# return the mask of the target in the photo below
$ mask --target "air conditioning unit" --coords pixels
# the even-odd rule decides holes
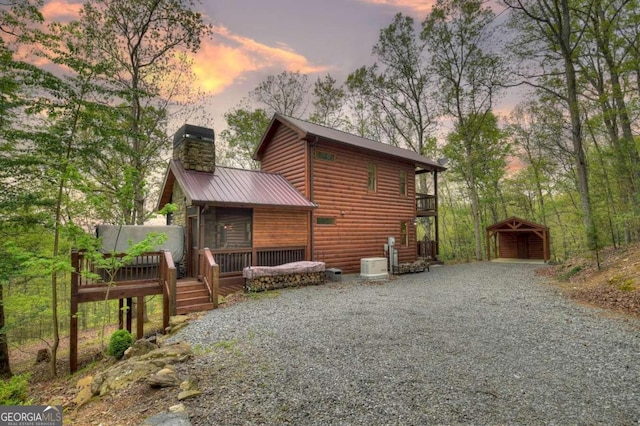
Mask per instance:
[[[376,257],[374,258],[361,258],[361,272],[360,277],[368,279],[388,279],[387,264],[387,259],[383,257]]]

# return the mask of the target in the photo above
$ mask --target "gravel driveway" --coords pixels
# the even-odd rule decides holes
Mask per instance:
[[[254,424],[335,425],[516,424],[640,424],[640,321],[617,317],[598,309],[577,305],[535,275],[536,265],[483,263],[433,267],[430,272],[402,276],[382,284],[364,283],[346,275],[341,283],[287,290],[210,312],[181,331],[175,339],[189,341],[200,355],[181,372],[197,379],[204,395],[185,402],[193,424],[249,425]]]

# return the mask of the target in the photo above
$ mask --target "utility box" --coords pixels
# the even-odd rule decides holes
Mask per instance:
[[[337,268],[327,268],[325,271],[327,280],[337,282],[342,281],[342,270],[341,270]]]
[[[361,272],[360,277],[368,279],[388,279],[387,263],[387,259],[384,257],[378,257],[376,258],[361,258]]]

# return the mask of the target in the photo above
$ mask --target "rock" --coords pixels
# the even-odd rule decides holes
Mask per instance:
[[[133,357],[144,355],[158,348],[157,345],[145,339],[140,339],[135,342],[132,346],[127,349],[124,353],[123,359],[129,359]]]
[[[190,358],[193,354],[189,345],[183,342],[165,346],[151,351],[143,355],[131,358],[127,360],[116,363],[112,367],[95,376],[91,386],[92,395],[98,395],[103,396],[114,390],[125,388],[132,383],[147,379],[161,370],[176,363],[185,361]],[[176,386],[181,382],[176,376],[176,383],[171,386]],[[163,378],[160,380],[167,380],[167,378]]]
[[[94,395],[92,391],[93,376],[87,376],[77,381],[76,387],[80,390],[76,396],[73,401],[78,408],[82,406],[88,402]]]
[[[177,325],[186,323],[189,319],[189,317],[185,315],[178,315],[170,317],[169,322],[169,326],[173,328]]]
[[[181,382],[181,379],[177,375],[174,369],[168,368],[164,368],[156,373],[151,375],[146,379],[147,383],[152,387],[157,388],[178,386]]]
[[[150,361],[160,359],[168,364],[172,364],[178,362],[182,362],[192,357],[193,355],[190,345],[184,342],[180,342],[164,346],[139,357],[139,361]]]
[[[144,421],[141,426],[191,426],[191,423],[187,414],[183,412],[178,413],[161,413],[153,416],[149,418]]]
[[[183,323],[177,324],[173,326],[170,326],[169,329],[168,334],[173,334],[180,330],[188,325],[189,324],[185,322]]]
[[[49,349],[47,348],[42,348],[37,351],[37,354],[35,363],[37,364],[42,362],[46,362],[49,363],[51,359],[51,354]]]
[[[183,391],[178,394],[178,400],[180,401],[202,395],[201,391],[197,389],[190,389],[192,390],[187,390]]]
[[[181,390],[185,391],[188,390],[197,389],[197,383],[191,380],[186,380],[181,383],[180,382],[180,386]]]
[[[185,412],[185,408],[184,404],[180,403],[169,407],[169,409],[168,409],[170,413],[178,413]]]

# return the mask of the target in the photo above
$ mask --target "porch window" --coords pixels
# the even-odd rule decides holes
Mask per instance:
[[[408,247],[409,243],[408,222],[401,222],[400,231],[401,238],[400,239],[401,245],[405,247]]]
[[[368,166],[368,191],[373,192],[377,191],[376,165],[370,163]]]

